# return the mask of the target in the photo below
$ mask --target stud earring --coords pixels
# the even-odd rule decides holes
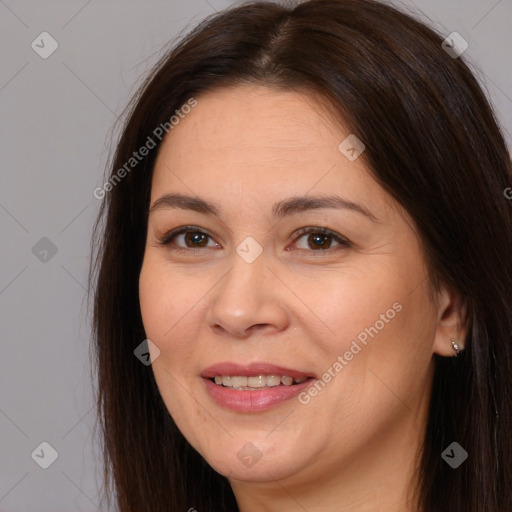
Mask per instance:
[[[453,340],[451,342],[453,348],[457,355],[461,352],[462,348],[460,345]]]

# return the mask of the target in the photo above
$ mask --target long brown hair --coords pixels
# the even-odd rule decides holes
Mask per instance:
[[[191,98],[226,85],[250,83],[287,90],[306,88],[325,97],[336,114],[367,147],[362,156],[375,179],[407,210],[416,223],[431,269],[433,286],[443,282],[455,287],[467,301],[471,325],[463,353],[454,359],[437,357],[430,410],[419,474],[418,504],[422,512],[503,512],[512,508],[512,214],[512,203],[504,193],[512,184],[510,158],[493,111],[463,57],[454,58],[441,47],[444,37],[407,14],[374,0],[312,0],[291,7],[265,2],[248,3],[210,16],[165,53],[133,99],[109,171],[110,187],[106,188],[94,232],[89,281],[94,303],[94,365],[98,371],[97,410],[103,442],[105,498],[111,503],[113,492],[118,509],[123,512],[196,510],[223,512],[238,510],[228,480],[214,471],[187,442],[175,425],[160,396],[151,370],[134,356],[134,350],[145,338],[138,297],[138,280],[144,253],[152,172],[159,144],[119,178],[120,170],[138,149]],[[470,454],[467,461],[455,470],[443,461],[440,453],[455,440]]]

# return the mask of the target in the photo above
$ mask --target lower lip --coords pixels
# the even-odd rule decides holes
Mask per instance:
[[[275,405],[290,399],[296,396],[302,391],[309,386],[314,379],[310,378],[302,383],[289,386],[283,385],[261,389],[249,390],[237,390],[215,384],[209,379],[204,378],[206,388],[212,398],[220,405],[229,409],[241,412],[256,412],[266,410]]]

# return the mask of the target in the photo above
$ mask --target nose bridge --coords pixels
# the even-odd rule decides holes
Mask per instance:
[[[247,236],[236,246],[231,258],[231,270],[226,277],[226,282],[222,284],[221,288],[223,294],[237,293],[243,292],[246,297],[254,300],[258,300],[258,295],[264,290],[254,289],[250,288],[259,287],[266,278],[265,273],[269,272],[267,268],[268,263],[268,251],[264,251],[264,247],[252,236]]]
[[[286,323],[286,314],[280,305],[280,301],[276,300],[276,287],[271,285],[272,273],[268,267],[267,257],[262,251],[255,256],[255,246],[251,245],[251,241],[241,242],[233,256],[231,268],[219,284],[214,299],[210,305],[207,319],[210,326],[217,329],[221,328],[237,336],[244,336],[251,327],[257,325],[261,326],[266,325],[280,330]]]
[[[254,260],[249,262],[237,253],[232,256],[231,268],[223,281],[220,285],[216,302],[222,302],[224,306],[230,309],[243,309],[249,311],[254,309],[265,299],[266,291],[264,288],[264,284],[267,280],[264,274],[269,272],[266,267],[267,263],[265,256],[261,255]]]

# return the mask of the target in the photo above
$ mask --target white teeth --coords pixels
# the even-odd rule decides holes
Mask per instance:
[[[257,388],[261,388],[266,386],[266,377],[262,375],[258,376],[247,377],[247,386],[250,387]]]
[[[248,378],[245,376],[235,376],[231,377],[231,385],[234,387],[244,387],[248,386]]]
[[[281,382],[281,380],[279,376],[273,375],[271,375],[266,377],[266,384],[268,387],[272,387],[279,386]]]
[[[249,376],[251,377],[243,376],[234,376],[218,375],[213,379],[217,385],[239,389],[255,389],[269,387],[275,387],[280,385],[289,386],[293,384],[299,384],[306,381],[308,377],[300,377],[294,378],[290,376],[267,375]]]

